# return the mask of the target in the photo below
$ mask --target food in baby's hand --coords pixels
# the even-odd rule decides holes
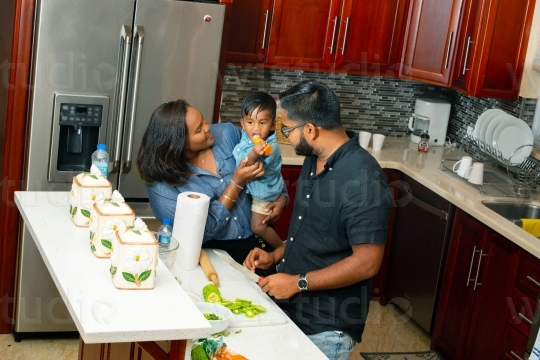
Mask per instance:
[[[264,155],[267,156],[271,154],[273,149],[271,145],[267,144],[265,145],[263,152],[264,150]],[[256,144],[262,141],[264,141],[262,138],[258,137],[254,137],[253,139],[253,143]]]

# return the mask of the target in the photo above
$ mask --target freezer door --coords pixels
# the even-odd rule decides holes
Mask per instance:
[[[47,175],[51,157],[57,159],[58,147],[53,152],[51,138],[60,136],[58,122],[54,123],[53,117],[55,94],[61,93],[66,95],[87,96],[95,95],[109,99],[108,113],[103,115],[103,122],[112,119],[116,101],[119,55],[123,50],[122,29],[132,27],[134,7],[133,0],[51,0],[38,1],[38,11],[36,19],[35,42],[33,57],[33,69],[30,111],[31,120],[27,150],[28,157],[26,165],[26,190],[38,191],[43,190],[64,190],[70,188],[48,181]],[[61,176],[50,180],[71,184],[74,173],[66,173]],[[105,126],[101,126],[98,140],[105,143],[106,135]]]
[[[130,199],[147,198],[145,187],[136,170],[137,155],[143,136],[152,113],[162,103],[182,98],[200,111],[207,120],[211,121],[218,75],[218,66],[225,7],[221,5],[179,1],[149,0],[139,0],[136,7],[132,55],[130,70],[130,81],[127,112],[124,125],[118,189],[123,196]]]

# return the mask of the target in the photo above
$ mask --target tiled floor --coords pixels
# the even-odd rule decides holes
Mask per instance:
[[[381,307],[378,303],[372,302],[367,324],[362,343],[357,345],[353,351],[350,360],[361,360],[360,351],[369,352],[414,351],[424,351],[429,350],[430,338],[426,332],[411,321],[398,309],[389,304],[385,307]],[[14,341],[12,335],[0,335],[0,359],[19,360],[77,360],[78,340],[74,339],[36,340],[26,339],[18,343]]]

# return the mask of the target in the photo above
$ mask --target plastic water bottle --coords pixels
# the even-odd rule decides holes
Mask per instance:
[[[109,156],[107,152],[106,151],[106,145],[104,144],[99,143],[97,146],[97,150],[92,154],[92,164],[96,166],[100,171],[105,178],[107,178],[108,172]]]
[[[164,218],[162,224],[158,230],[158,240],[159,244],[169,244],[171,240],[172,232],[172,222],[170,218]]]

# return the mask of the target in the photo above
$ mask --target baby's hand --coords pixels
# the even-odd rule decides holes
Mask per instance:
[[[272,146],[266,143],[262,138],[258,137],[254,137],[253,139],[253,143],[255,144],[254,148],[257,153],[261,155],[267,156],[271,154],[272,152]]]

